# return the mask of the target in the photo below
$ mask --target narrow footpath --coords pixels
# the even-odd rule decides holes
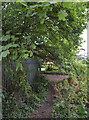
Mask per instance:
[[[53,75],[43,74],[43,76],[45,76],[49,81],[50,79],[50,89],[48,95],[48,96],[45,102],[38,110],[38,112],[37,110],[31,118],[34,119],[32,118],[36,119],[34,118],[41,118],[39,119],[44,118],[51,118],[51,113],[53,106],[53,100],[55,99],[54,96],[56,92],[55,89],[54,85],[55,87],[55,83],[62,81],[69,77],[68,75]]]

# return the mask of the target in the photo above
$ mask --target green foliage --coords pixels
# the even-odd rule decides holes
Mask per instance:
[[[43,76],[40,76],[40,79],[38,76],[37,79],[33,82],[32,87],[35,91],[39,93],[40,92],[45,90],[41,88],[45,87],[48,88],[49,86],[48,85],[49,81],[47,82]],[[44,78],[44,82],[43,80]]]
[[[24,74],[21,72],[19,72],[17,76],[16,75],[13,81],[13,86],[12,84],[13,90],[9,92],[7,92],[7,91],[3,89],[3,104],[2,108],[3,112],[3,118],[30,118],[33,112],[35,112],[35,110],[39,108],[45,100],[47,96],[49,83],[44,77],[40,76],[38,77],[36,81],[35,80],[32,86],[27,82],[26,74]],[[35,85],[36,87],[38,89],[35,89]]]
[[[88,102],[87,89],[88,91],[87,80],[87,66],[81,63],[79,63],[75,61],[74,65],[76,69],[77,70],[73,69],[75,70],[72,69],[72,71],[70,75],[70,78],[69,78],[65,80],[61,84],[61,82],[57,85],[58,87],[57,86],[58,91],[62,94],[62,97],[61,97],[58,95],[60,94],[56,95],[56,98],[54,102],[54,108],[52,113],[52,117],[59,118],[59,117],[62,118],[87,118],[88,116],[88,110],[87,106]]]
[[[2,52],[0,56],[0,59],[2,59],[2,55],[4,57],[8,56],[6,55],[9,54],[9,50],[5,50],[7,51]]]
[[[8,41],[6,40],[10,39],[10,35],[5,35],[7,36],[3,36],[0,41]]]
[[[9,53],[10,55],[10,49],[16,47],[14,48],[19,47],[19,45],[15,43],[15,39],[13,40],[14,37],[15,36],[10,36],[10,31],[7,31],[6,34],[8,35],[3,35],[0,40],[2,43],[2,45],[0,45],[0,53],[1,51],[0,58],[0,62],[4,56],[5,58]],[[14,42],[9,43],[8,41],[12,40],[10,41],[14,40],[12,41]],[[8,43],[8,44],[7,45],[7,43]]]
[[[58,14],[59,21],[60,20],[64,20],[62,21],[67,20],[64,18],[68,15],[67,14],[65,11],[60,11]]]
[[[2,2],[2,7],[4,6],[3,10],[2,11],[2,28],[3,38],[4,42],[6,42],[8,38],[8,44],[15,42],[12,44],[16,44],[20,46],[19,47],[15,49],[15,48],[9,50],[10,52],[10,57],[11,57],[15,56],[14,59],[24,58],[28,59],[27,58],[31,57],[40,58],[48,60],[48,59],[52,60],[53,59],[57,61],[58,63],[62,63],[62,59],[65,58],[69,58],[75,54],[72,53],[77,50],[78,46],[82,43],[82,39],[79,36],[87,26],[87,14],[86,10],[87,4],[86,2],[40,2],[22,2],[8,3],[6,8],[5,5],[6,3]],[[13,42],[9,41],[10,36],[12,37],[13,35],[12,41]],[[25,50],[28,50],[25,52],[21,52]],[[7,43],[5,43],[6,47]],[[19,56],[19,58],[17,57],[16,56]]]
[[[4,1],[2,4],[2,39],[0,39],[2,43],[2,45],[0,45],[0,62],[2,59],[2,57],[9,57],[8,61],[12,61],[15,60],[16,62],[16,70],[21,69],[21,71],[23,70],[22,65],[19,61],[23,58],[27,59],[32,57],[35,58],[39,59],[40,58],[46,61],[49,60],[47,61],[55,60],[56,65],[59,67],[59,72],[66,73],[70,74],[70,75],[72,79],[75,75],[76,77],[76,83],[75,87],[77,87],[78,83],[78,76],[79,76],[84,80],[86,70],[85,66],[80,63],[79,64],[76,60],[76,56],[75,56],[77,49],[81,44],[83,41],[81,37],[80,39],[80,35],[87,26],[87,19],[88,15],[87,14],[86,9],[88,6],[86,2],[68,2],[70,3],[64,2],[11,2],[7,4]],[[44,100],[45,91],[47,90],[47,86],[46,81],[44,84],[42,78],[41,77],[39,81],[38,79],[35,85],[34,83],[32,88],[27,82],[26,74],[22,72],[18,73],[18,72],[14,74],[13,85],[14,91],[9,94],[9,96],[6,92],[3,101],[4,101],[3,108],[3,115],[7,117],[12,118],[10,117],[17,118],[15,117],[21,118],[29,116],[29,109],[32,113],[37,107],[41,106],[39,104],[41,101],[41,96]],[[71,117],[76,116],[78,119],[78,114],[81,118],[84,115],[85,118],[87,116],[86,112],[84,114],[84,110],[86,111],[86,107],[84,105],[86,104],[86,100],[80,100],[81,98],[79,97],[84,96],[83,98],[86,99],[85,94],[86,96],[86,88],[85,86],[81,88],[83,92],[84,90],[85,90],[84,94],[82,92],[78,94],[78,97],[75,93],[76,98],[75,102],[77,99],[81,102],[80,106],[76,105],[77,109],[72,107],[71,103],[72,102],[69,102],[75,98],[70,94],[76,89],[69,85],[65,89],[64,87],[62,88],[66,90],[65,91],[69,90],[68,96],[69,95],[71,95],[70,101],[69,99],[68,99],[70,106],[69,108],[73,108],[70,113],[68,113],[68,109],[67,110],[65,106],[69,107],[66,101],[62,103],[58,103],[56,107],[55,114],[57,118],[59,113],[61,116],[67,116],[69,115]],[[61,106],[61,114],[59,111],[59,107]],[[81,86],[83,86],[83,82],[81,82]],[[11,70],[12,72],[13,74],[13,70]],[[66,104],[64,107],[64,103]],[[81,109],[79,112],[79,108]],[[65,110],[65,112],[63,111],[62,110]],[[36,90],[35,88],[36,85]],[[58,100],[59,102],[59,97]]]

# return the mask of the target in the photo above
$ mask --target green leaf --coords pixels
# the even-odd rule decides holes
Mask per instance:
[[[18,70],[19,66],[16,66],[16,72]]]
[[[52,11],[52,7],[50,7],[49,10]]]
[[[22,63],[18,62],[16,64],[16,72],[20,67],[20,70],[24,70],[23,69]]]
[[[26,16],[27,17],[31,16],[27,13]]]
[[[40,22],[42,25],[44,23],[44,19],[41,19]]]
[[[19,44],[14,44],[10,47],[19,47]]]
[[[23,50],[20,52],[24,53],[28,51],[27,50]]]
[[[10,30],[6,32],[6,34],[10,34],[11,30]]]
[[[25,37],[27,40],[30,40],[31,36],[29,35]]]
[[[20,66],[21,71],[23,71],[23,66],[21,64],[21,68]]]
[[[5,46],[2,46],[2,50],[10,49],[9,48],[13,45],[11,43]]]
[[[12,45],[11,43],[5,46],[6,48],[7,46],[7,49],[13,46]]]
[[[33,55],[33,52],[32,51],[28,51],[30,52],[30,57],[34,56]]]
[[[0,44],[0,53],[2,50],[2,46]]]
[[[12,59],[15,60],[17,59],[17,56],[12,56]]]
[[[7,36],[2,36],[0,39],[0,41],[8,41],[6,40],[10,39],[10,35],[5,35]]]
[[[27,59],[29,55],[30,54],[25,54],[24,53],[23,58]]]
[[[20,45],[17,44],[13,44],[11,43],[5,46],[2,46],[2,50],[5,50],[10,48],[11,47],[16,47]]]
[[[31,15],[29,16],[33,16],[37,14],[37,12],[35,12]]]
[[[31,46],[32,49],[35,49],[36,48],[35,44],[32,43]]]
[[[0,62],[2,60],[2,56],[0,54]]]
[[[16,33],[16,35],[21,35],[23,33]]]
[[[11,35],[12,40],[14,38],[16,37],[13,35]]]
[[[12,36],[10,36],[12,37],[12,41],[16,41],[20,38]]]
[[[16,11],[20,12],[22,10],[20,9],[16,9]]]
[[[9,50],[7,50],[1,53],[2,58],[3,57],[5,57],[10,53]]]
[[[64,2],[63,5],[63,7],[67,8],[71,7],[71,3],[69,2]]]
[[[68,14],[64,11],[60,11],[59,13],[58,11],[58,16],[59,20],[64,20],[62,21],[67,20],[65,18],[67,15]]]

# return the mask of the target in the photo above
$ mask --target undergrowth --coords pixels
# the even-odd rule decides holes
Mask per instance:
[[[39,108],[45,100],[47,96],[49,87],[49,83],[48,80],[46,80],[43,76],[39,75],[37,77],[34,81],[33,84],[29,85],[29,82],[28,84],[27,79],[25,73],[21,73],[21,72],[14,78],[12,88],[13,88],[12,91],[7,92],[7,91],[4,87],[3,92],[2,106],[3,114],[3,118],[30,118],[33,112],[34,114],[35,110]]]
[[[72,70],[70,76],[68,79],[64,80],[64,82],[59,82],[59,83],[55,85],[56,92],[57,92],[55,96],[57,98],[54,100],[54,104],[52,112],[52,118],[73,118],[71,119],[79,118],[83,118],[85,119],[89,117],[88,114],[88,110],[89,108],[86,106],[89,104],[88,100],[88,96],[87,92],[88,88],[87,83],[87,69],[86,65],[81,64],[83,63],[78,63],[78,61],[74,66],[76,67],[75,72],[72,68],[73,72]],[[60,94],[61,92],[61,96]]]

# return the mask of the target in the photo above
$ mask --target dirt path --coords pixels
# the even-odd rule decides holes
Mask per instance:
[[[36,111],[34,115],[31,117],[32,119],[35,118],[41,118],[39,119],[44,118],[51,118],[51,112],[53,107],[53,103],[55,92],[56,92],[54,88],[54,84],[57,82],[59,82],[69,77],[66,75],[53,75],[43,74],[46,78],[50,80],[50,88],[48,96],[44,104],[40,107],[38,111]]]
[[[41,74],[44,76],[48,79],[51,81],[49,82],[56,82],[54,83],[62,81],[68,78],[70,76],[68,75],[64,75],[52,74]]]
[[[50,118],[51,116],[51,111],[53,106],[53,102],[54,94],[55,93],[54,90],[53,84],[54,83],[50,82],[50,90],[47,98],[45,102],[35,114],[35,115],[32,116],[32,118]]]

